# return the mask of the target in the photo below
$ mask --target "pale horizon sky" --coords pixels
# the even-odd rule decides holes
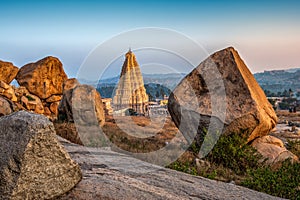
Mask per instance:
[[[143,27],[154,27],[170,29],[181,33],[191,38],[201,45],[209,54],[232,45],[239,53],[253,73],[268,70],[295,68],[300,67],[300,2],[295,0],[279,1],[207,1],[161,1],[155,0],[150,2],[130,1],[113,1],[109,2],[85,1],[30,1],[11,1],[1,2],[0,22],[1,26],[0,49],[0,60],[13,62],[16,66],[21,67],[30,62],[34,62],[48,55],[56,56],[62,61],[65,70],[69,77],[76,77],[79,68],[84,60],[95,47],[116,35],[122,32]]]

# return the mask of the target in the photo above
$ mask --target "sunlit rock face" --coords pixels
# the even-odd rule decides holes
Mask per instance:
[[[19,67],[14,66],[12,63],[3,61],[0,60],[0,80],[6,82],[4,83],[10,84],[14,78],[15,78],[17,74],[19,69],[17,68]]]
[[[269,134],[270,130],[276,125],[277,117],[271,105],[268,101],[263,91],[246,65],[234,48],[230,47],[213,54],[204,61],[182,80],[170,96],[169,101],[168,108],[174,122],[189,140],[195,139],[200,140],[206,134],[205,132],[210,126],[221,127],[219,131],[225,134],[230,134],[235,133],[247,138],[249,142],[259,137]],[[217,116],[223,116],[223,119]],[[212,125],[211,120],[214,122]]]
[[[49,56],[40,60],[35,63],[30,63],[22,67],[19,71],[16,78],[20,86],[26,87],[29,92],[37,96],[41,99],[46,99],[53,95],[62,95],[62,84],[67,80],[67,76],[64,71],[62,64],[58,58],[53,57]]]

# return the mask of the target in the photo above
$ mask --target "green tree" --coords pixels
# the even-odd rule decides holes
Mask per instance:
[[[285,89],[282,94],[282,97],[289,97],[290,96],[289,92]]]
[[[265,95],[268,97],[270,97],[271,92],[268,90],[264,90]]]
[[[293,92],[291,88],[289,88],[289,97],[293,97]]]
[[[156,91],[156,96],[155,94],[156,98],[159,98],[160,94],[159,95],[159,91]]]
[[[277,92],[277,97],[281,97],[282,93],[283,92]]]

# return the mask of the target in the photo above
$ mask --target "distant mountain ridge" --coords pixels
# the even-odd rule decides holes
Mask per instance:
[[[151,83],[155,83],[164,85],[170,88],[170,89],[174,89],[181,79],[182,79],[187,75],[184,73],[169,73],[167,74],[141,74],[143,75],[144,83],[146,84]],[[119,74],[118,76],[102,79],[98,81],[94,80],[78,79],[80,83],[84,84],[88,84],[93,86],[112,85],[117,84],[119,80]]]
[[[184,73],[170,73],[166,74],[141,74],[143,75],[144,83],[146,84],[151,83],[155,83],[164,85],[173,89],[178,83],[186,74]],[[117,84],[119,80],[119,76],[115,76],[115,77],[103,79],[99,81],[98,85],[107,84]]]
[[[260,86],[265,90],[267,90],[274,93],[280,92],[291,89],[294,91],[299,91],[300,89],[300,68],[291,68],[293,69],[280,70],[276,70],[266,71],[259,73],[254,74],[255,77]]]
[[[168,74],[143,74],[143,78],[146,90],[151,100],[158,98],[162,99],[164,95],[170,96],[169,95],[171,92],[184,77],[186,75],[182,73],[170,73]],[[100,80],[97,85],[94,81],[94,85],[100,93],[102,97],[107,98],[111,98],[114,90],[119,80],[119,76],[114,77]]]
[[[289,69],[284,70],[287,72],[293,73],[299,70],[300,70],[300,68],[291,68]]]

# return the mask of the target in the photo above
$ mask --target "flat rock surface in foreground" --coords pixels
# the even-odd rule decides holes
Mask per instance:
[[[60,138],[60,140],[73,159],[80,164],[83,174],[83,179],[76,187],[67,194],[59,198],[62,199],[141,199],[208,199],[281,199],[262,193],[258,192],[232,184],[215,181],[200,177],[193,176],[172,170],[160,167],[143,162],[129,156],[104,149],[89,148],[72,144]]]

